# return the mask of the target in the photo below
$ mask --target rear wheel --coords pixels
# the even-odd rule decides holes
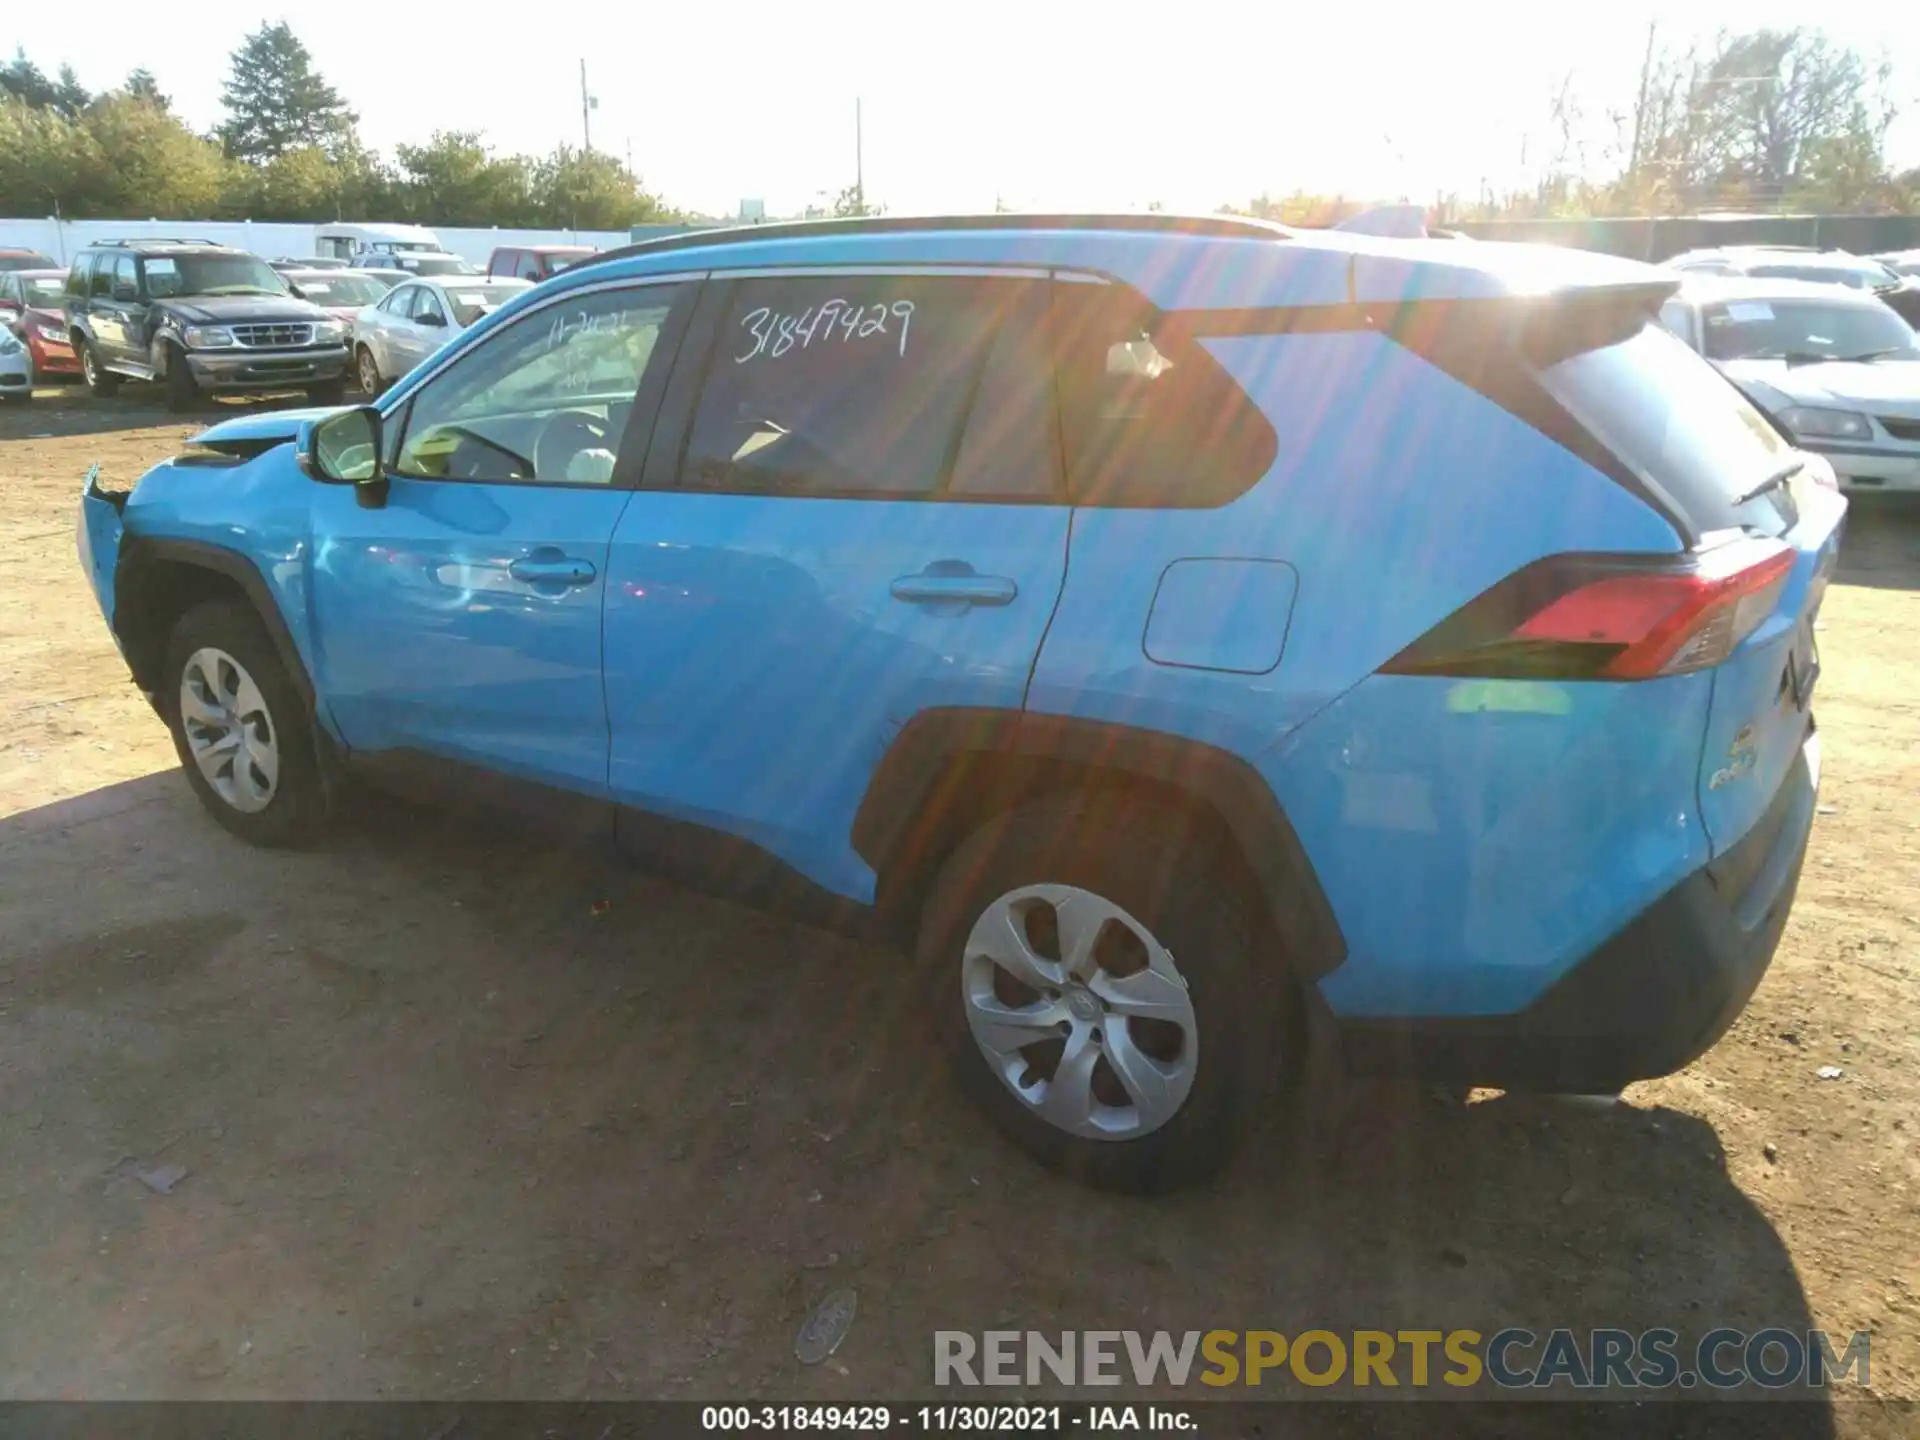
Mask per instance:
[[[1122,797],[1040,802],[994,818],[959,845],[934,884],[923,919],[918,958],[931,983],[933,1010],[960,1085],[1003,1133],[1040,1161],[1100,1187],[1137,1192],[1164,1191],[1205,1177],[1232,1155],[1249,1101],[1280,1064],[1265,1042],[1286,1030],[1269,1022],[1291,996],[1284,973],[1253,974],[1254,926],[1210,830],[1185,811]]]
[[[326,817],[326,798],[307,711],[263,626],[251,611],[233,602],[217,601],[196,606],[177,622],[169,643],[160,696],[183,769],[199,800],[222,826],[252,843],[272,846],[303,845],[318,836]]]
[[[383,384],[375,357],[368,346],[363,345],[358,348],[356,356],[356,373],[360,389],[370,397],[378,396]]]
[[[117,392],[121,382],[119,376],[107,370],[101,362],[92,342],[84,338],[76,340],[84,380],[91,394],[103,397],[110,396]]]

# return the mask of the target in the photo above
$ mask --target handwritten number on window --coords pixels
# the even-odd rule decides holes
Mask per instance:
[[[758,307],[741,318],[739,325],[745,332],[742,350],[733,357],[736,364],[745,364],[760,358],[777,359],[810,349],[817,339],[823,346],[897,335],[896,354],[904,359],[915,305],[911,300],[882,301],[856,305],[837,297],[796,314],[775,312],[766,306]]]

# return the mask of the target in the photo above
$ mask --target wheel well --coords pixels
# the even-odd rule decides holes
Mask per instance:
[[[180,561],[159,560],[142,564],[116,581],[115,629],[137,684],[150,693],[158,689],[168,641],[179,618],[196,605],[211,601],[229,601],[252,610],[253,602],[239,581],[222,572]]]
[[[904,939],[910,937],[935,878],[948,857],[972,833],[994,817],[1036,802],[1055,798],[1064,803],[1094,797],[1132,807],[1182,811],[1193,819],[1196,831],[1189,837],[1213,851],[1226,871],[1221,882],[1243,890],[1258,906],[1259,886],[1225,817],[1209,801],[1174,784],[1115,768],[1054,757],[978,754],[958,753],[936,777],[926,793],[932,804],[924,819],[914,825],[910,842],[899,847],[880,871],[875,900],[889,927]]]
[[[1118,795],[1193,815],[1232,883],[1244,883],[1299,979],[1316,980],[1342,963],[1347,952],[1337,919],[1296,832],[1267,781],[1246,760],[1211,745],[1169,733],[1073,717],[966,707],[922,710],[900,728],[872,777],[852,825],[852,845],[876,873],[876,905],[890,927],[913,926],[938,868],[965,836],[995,815],[1046,796]]]

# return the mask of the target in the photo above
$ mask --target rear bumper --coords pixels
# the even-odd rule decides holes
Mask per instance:
[[[1683,1067],[1713,1045],[1738,1017],[1761,980],[1779,943],[1797,887],[1813,819],[1819,772],[1819,737],[1811,732],[1771,807],[1747,836],[1723,855],[1680,882],[1524,1011],[1509,1016],[1435,1019],[1344,1020],[1341,1029],[1348,1067],[1360,1074],[1404,1074],[1484,1086],[1578,1093],[1612,1093],[1631,1081],[1662,1076]]]
[[[350,353],[345,344],[317,349],[294,351],[264,351],[190,352],[186,359],[197,385],[206,390],[288,389],[345,378]]]

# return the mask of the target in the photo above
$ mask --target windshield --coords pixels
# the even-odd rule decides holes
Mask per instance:
[[[1705,355],[1715,360],[1770,359],[1835,359],[1884,354],[1920,359],[1914,331],[1899,316],[1877,303],[1831,304],[1809,299],[1731,302],[1704,307]]]
[[[328,308],[357,307],[372,303],[387,293],[391,286],[372,277],[327,274],[294,279],[302,295],[312,303]]]
[[[1578,353],[1540,371],[1542,384],[1579,420],[1623,460],[1670,496],[1689,522],[1703,533],[1740,524],[1738,497],[1777,472],[1791,456],[1791,447],[1779,431],[1733,384],[1657,323],[1649,323],[1627,339]]]
[[[149,295],[157,299],[179,296],[252,294],[283,295],[288,293],[284,279],[266,263],[251,255],[197,255],[147,256],[143,261]]]
[[[453,307],[457,322],[463,327],[471,325],[488,312],[501,306],[526,287],[520,286],[484,285],[480,286],[446,286],[444,292]]]
[[[22,282],[29,302],[44,300],[55,300],[63,294],[67,278],[63,273],[56,275],[23,277]]]

